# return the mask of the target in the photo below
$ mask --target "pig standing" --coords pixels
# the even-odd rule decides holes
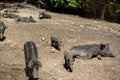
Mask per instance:
[[[67,71],[72,72],[73,72],[73,66],[75,59],[76,58],[78,54],[74,53],[75,54],[72,53],[68,50],[67,49],[64,53],[64,57],[65,63],[64,65],[67,70]]]
[[[27,41],[24,45],[24,52],[25,56],[26,68],[26,74],[29,78],[29,80],[38,80],[38,73],[39,67],[42,67],[42,65],[38,60],[38,54],[36,46],[34,42],[32,41]]]
[[[51,46],[52,46],[58,50],[61,50],[61,45],[62,41],[57,35],[53,35],[50,37],[51,41]]]
[[[6,28],[6,24],[5,26],[4,22],[0,22],[0,40],[4,40],[2,39],[6,37],[4,37],[4,32]]]

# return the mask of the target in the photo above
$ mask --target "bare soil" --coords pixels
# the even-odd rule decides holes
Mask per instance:
[[[40,68],[39,73],[39,77],[43,80],[120,80],[120,29],[120,25],[116,23],[112,23],[105,21],[96,20],[83,18],[76,15],[72,15],[55,13],[47,11],[45,12],[51,15],[53,17],[50,19],[41,19],[43,20],[38,19],[39,11],[45,11],[42,9],[38,9],[32,6],[29,6],[31,7],[20,9],[19,8],[20,13],[15,13],[20,15],[21,16],[33,16],[33,17],[36,21],[36,23],[27,23],[21,22],[17,23],[14,19],[3,18],[2,17],[0,21],[4,21],[4,22],[7,26],[7,28],[5,32],[6,39],[2,42],[0,42],[0,80],[27,80],[24,69],[25,67],[24,54],[23,50],[23,46],[26,41],[33,41],[35,42],[38,49],[39,55],[39,59],[43,66]],[[115,56],[115,58],[106,57],[102,57],[102,59],[100,60],[96,58],[89,60],[76,59],[74,65],[74,70],[71,74],[71,72],[67,72],[65,68],[63,67],[64,61],[64,51],[68,49],[73,46],[79,45],[92,44],[96,44],[103,43],[108,43],[112,52]],[[52,35],[57,35],[61,37],[62,39],[62,47],[61,51],[56,50],[52,47],[50,45],[50,36]]]

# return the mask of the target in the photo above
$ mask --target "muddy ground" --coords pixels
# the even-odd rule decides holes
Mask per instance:
[[[55,13],[47,11],[45,12],[52,16],[52,19],[44,19],[42,20],[38,19],[39,11],[45,11],[42,9],[38,9],[32,6],[29,7],[20,9],[19,8],[20,13],[15,13],[20,15],[21,16],[33,16],[36,21],[36,23],[27,23],[21,22],[17,23],[14,19],[2,18],[1,17],[0,21],[4,21],[4,22],[7,26],[7,28],[5,32],[6,39],[2,42],[0,42],[0,80],[27,80],[24,69],[25,67],[24,54],[23,50],[23,46],[25,42],[30,40],[35,42],[38,49],[39,55],[39,59],[41,62],[43,66],[39,71],[39,77],[43,80],[120,80],[120,46],[120,24],[107,22],[108,21],[104,21],[89,19],[83,18],[76,15],[72,15]],[[112,52],[115,56],[115,58],[106,57],[102,57],[101,61],[96,58],[89,60],[76,59],[74,65],[74,71],[71,73],[66,71],[64,67],[63,68],[64,60],[64,51],[69,48],[76,45],[95,44],[104,43],[108,43]],[[53,35],[57,35],[61,37],[62,39],[62,47],[61,51],[58,51],[54,49],[54,48],[50,46],[50,36]]]

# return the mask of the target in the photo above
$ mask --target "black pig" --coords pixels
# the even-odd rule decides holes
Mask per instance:
[[[37,80],[38,78],[38,73],[39,67],[42,67],[42,65],[38,60],[38,55],[37,48],[34,42],[30,41],[27,41],[24,45],[24,52],[25,56],[26,68],[26,74],[29,78],[29,80]]]
[[[113,57],[111,58],[116,57],[110,52],[109,48],[109,44],[91,44],[93,45],[88,45],[78,46],[74,46],[64,52],[65,65],[66,65],[67,70],[71,71],[72,73],[73,69],[73,62],[74,62],[76,57],[78,57],[88,59],[92,59],[94,57],[98,57],[99,55],[103,57]]]
[[[4,36],[4,32],[7,27],[6,26],[4,23],[4,22],[1,21],[0,24],[0,41],[4,39],[2,38],[6,38]]]

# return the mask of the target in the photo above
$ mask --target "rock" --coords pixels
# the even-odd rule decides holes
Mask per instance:
[[[63,80],[60,78],[58,78],[58,80]]]
[[[120,33],[117,33],[117,37],[120,37]]]
[[[41,38],[42,41],[46,41],[45,40],[44,36],[43,38]]]
[[[90,23],[86,23],[86,26],[91,26],[91,24]]]
[[[6,64],[2,63],[1,66],[4,67],[5,65]]]
[[[55,53],[56,50],[55,49],[51,49],[50,53]]]
[[[99,24],[98,26],[97,24],[98,28],[102,28]]]
[[[55,66],[57,66],[56,62],[54,65]]]
[[[79,26],[82,28],[85,26],[81,25]]]

